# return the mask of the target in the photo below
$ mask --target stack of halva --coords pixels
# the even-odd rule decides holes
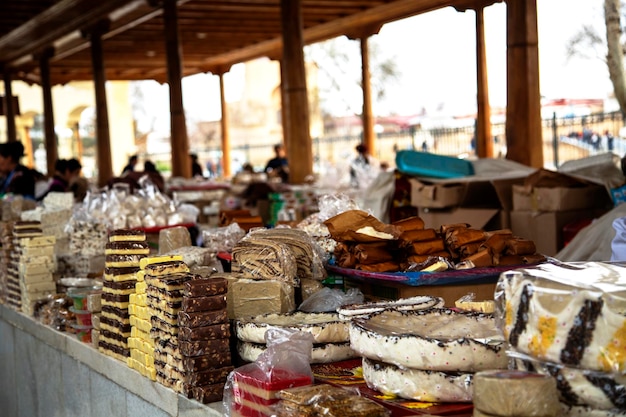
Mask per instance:
[[[140,269],[137,273],[137,281],[134,288],[133,294],[129,288],[129,320],[131,329],[131,333],[128,342],[130,352],[130,356],[127,360],[128,366],[154,381],[156,380],[156,369],[154,365],[154,360],[155,340],[150,337],[151,325],[149,308],[147,304],[147,284],[145,280],[145,262],[140,262]]]
[[[234,246],[232,253],[232,274],[229,274],[228,311],[230,319],[253,316],[266,313],[292,313],[296,307],[296,299],[303,299],[312,293],[322,288],[321,282],[326,276],[319,248],[305,232],[293,229],[281,228],[282,229],[261,230],[250,233]]]
[[[502,273],[496,291],[496,303],[501,319],[503,333],[511,347],[509,354],[520,369],[552,376],[556,379],[563,410],[544,415],[609,417],[626,416],[626,267],[603,263],[569,264],[558,265],[547,263],[536,267]]]
[[[214,402],[222,399],[225,383],[229,374],[233,369],[229,344],[230,330],[226,307],[226,295],[228,288],[227,279],[218,277],[201,278],[197,276],[192,280],[186,281],[183,285],[181,310],[179,314],[179,323],[178,342],[182,358],[183,380],[183,392],[189,397],[204,403]]]
[[[160,383],[182,393],[183,377],[182,357],[179,347],[178,339],[179,325],[178,313],[181,311],[183,283],[192,279],[193,275],[189,273],[189,268],[177,254],[171,256],[159,256],[147,258],[142,264],[145,281],[147,285],[146,289],[148,312],[150,319],[150,337],[155,340],[154,359],[154,365],[156,373],[156,380]]]
[[[100,323],[99,350],[103,353],[126,362],[130,354],[128,339],[131,335],[131,330],[129,310],[129,303],[130,295],[135,293],[135,288],[137,281],[137,273],[140,269],[140,261],[149,254],[144,231],[121,229],[111,231],[105,251],[105,266]]]
[[[18,221],[13,224],[12,235],[12,245],[10,259],[7,268],[6,286],[8,304],[29,315],[33,315],[36,302],[56,292],[56,286],[53,274],[56,269],[56,262],[54,254],[55,237],[43,235],[40,221]]]

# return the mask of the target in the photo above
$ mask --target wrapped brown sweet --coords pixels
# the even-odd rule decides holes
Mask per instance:
[[[393,261],[389,261],[375,264],[367,265],[357,265],[356,268],[357,269],[370,272],[392,272],[400,270],[398,263]]]
[[[398,227],[403,233],[409,231],[419,230],[424,229],[424,220],[417,216],[411,217],[393,222],[392,225]]]
[[[422,229],[420,230],[414,230],[406,231],[401,234],[399,238],[403,243],[410,243],[418,241],[431,240],[437,237],[435,229]]]
[[[446,251],[439,251],[441,252],[437,252],[427,255],[412,255],[406,258],[409,263],[421,263],[425,262],[430,259],[440,257],[447,259],[450,259],[451,257],[450,253]]]
[[[456,223],[452,224],[447,224],[441,225],[440,230],[441,234],[445,235],[449,232],[456,229],[462,229],[469,228],[471,224],[465,223]]]
[[[547,261],[545,256],[541,254],[535,253],[536,254],[531,254],[522,256],[523,262],[525,264],[534,264],[543,262]]]
[[[521,238],[515,237],[506,241],[506,255],[533,255],[536,251],[536,247],[534,241]]]
[[[334,253],[335,258],[336,262],[339,267],[348,268],[354,268],[357,263],[357,259],[351,251],[351,245],[347,244],[343,242],[338,242],[335,248]]]
[[[363,243],[355,245],[352,251],[358,263],[366,265],[379,263],[393,260],[393,256],[390,251],[386,242],[380,243]]]
[[[465,228],[463,229],[456,229],[447,234],[446,238],[446,242],[452,249],[457,249],[467,244],[477,242],[481,242],[485,240],[485,232],[482,230]]]
[[[503,256],[498,255],[494,256],[494,264],[497,265],[507,266],[514,265],[520,265],[524,264],[523,257],[518,255],[505,255]]]
[[[509,229],[497,229],[499,230],[487,231],[485,232],[487,239],[493,236],[494,235],[505,235],[512,236],[513,234],[511,230]]]
[[[493,266],[493,261],[491,253],[488,249],[484,249],[462,260],[466,262],[470,262],[476,267],[486,267]]]
[[[498,254],[503,253],[506,248],[506,241],[513,236],[510,234],[492,234],[489,238],[480,245],[480,249],[490,249],[493,254]]]
[[[349,241],[358,242],[375,242],[395,240],[400,236],[401,232],[400,228],[392,225],[383,223],[365,211],[359,210],[348,210],[329,219],[324,222],[327,227],[332,238],[339,242]]]
[[[473,242],[464,245],[458,248],[458,252],[460,257],[463,258],[469,257],[479,251],[480,247],[481,249],[482,242]]]
[[[411,250],[413,254],[418,255],[427,255],[443,251],[445,250],[445,246],[442,239],[434,239],[432,240],[416,242],[411,244]]]

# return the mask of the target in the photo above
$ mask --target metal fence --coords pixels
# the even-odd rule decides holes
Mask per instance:
[[[612,152],[620,156],[626,155],[626,138],[620,138],[620,131],[624,126],[624,120],[619,112],[586,115],[585,116],[543,119],[542,124],[544,167],[551,169],[555,169],[565,162],[603,153]],[[413,129],[397,133],[380,133],[377,137],[377,147],[375,157],[380,161],[394,166],[395,154],[398,150],[411,149],[464,158],[475,157],[473,138],[475,134],[474,126],[453,128]],[[315,166],[323,162],[334,162],[343,161],[356,155],[355,148],[361,141],[361,135],[352,136],[326,136],[312,139]],[[266,159],[255,161],[255,156],[271,153],[272,144],[250,144],[233,148],[233,152],[240,155],[258,169],[263,167]],[[504,123],[491,124],[494,143],[494,157],[506,158],[506,136]],[[214,155],[219,152],[219,148],[202,150],[198,152],[200,159],[207,155]]]

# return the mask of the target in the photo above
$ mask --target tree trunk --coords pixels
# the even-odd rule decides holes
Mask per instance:
[[[604,9],[606,28],[607,50],[607,64],[610,78],[613,84],[615,97],[619,104],[623,117],[626,117],[626,75],[624,71],[624,55],[620,39],[622,34],[620,22],[620,0],[604,0]]]

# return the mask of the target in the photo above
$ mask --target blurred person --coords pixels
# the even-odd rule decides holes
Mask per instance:
[[[198,157],[197,154],[190,154],[191,164],[192,177],[203,177],[203,170],[201,166],[198,161]]]
[[[24,145],[20,142],[15,141],[0,144],[0,173],[4,177],[0,184],[0,195],[11,194],[21,195],[26,198],[35,199],[35,188],[36,176],[34,171],[20,163],[20,159],[24,156]]]
[[[127,175],[128,173],[133,172],[135,171],[135,167],[138,161],[138,157],[137,155],[133,155],[129,157],[127,165],[124,167],[121,176]]]
[[[69,184],[68,171],[68,161],[65,159],[58,159],[55,163],[55,172],[47,190],[46,194],[50,192],[66,192],[68,188]]]
[[[264,171],[267,173],[269,177],[280,177],[283,183],[287,183],[289,179],[289,171],[288,162],[285,151],[284,146],[280,144],[274,146],[275,157],[269,160],[266,166]]]
[[[165,181],[153,162],[148,160],[143,163],[143,171],[134,171],[129,173],[124,178],[129,181],[130,186],[133,191],[137,189],[141,188],[139,179],[140,180],[143,176],[147,176],[154,185],[156,187],[162,192],[165,191]]]
[[[89,188],[89,184],[87,179],[81,175],[82,165],[79,160],[75,158],[72,158],[67,161],[67,168],[69,175],[69,182],[68,191],[71,191],[74,195],[74,200],[77,202],[82,202],[86,195]]]

